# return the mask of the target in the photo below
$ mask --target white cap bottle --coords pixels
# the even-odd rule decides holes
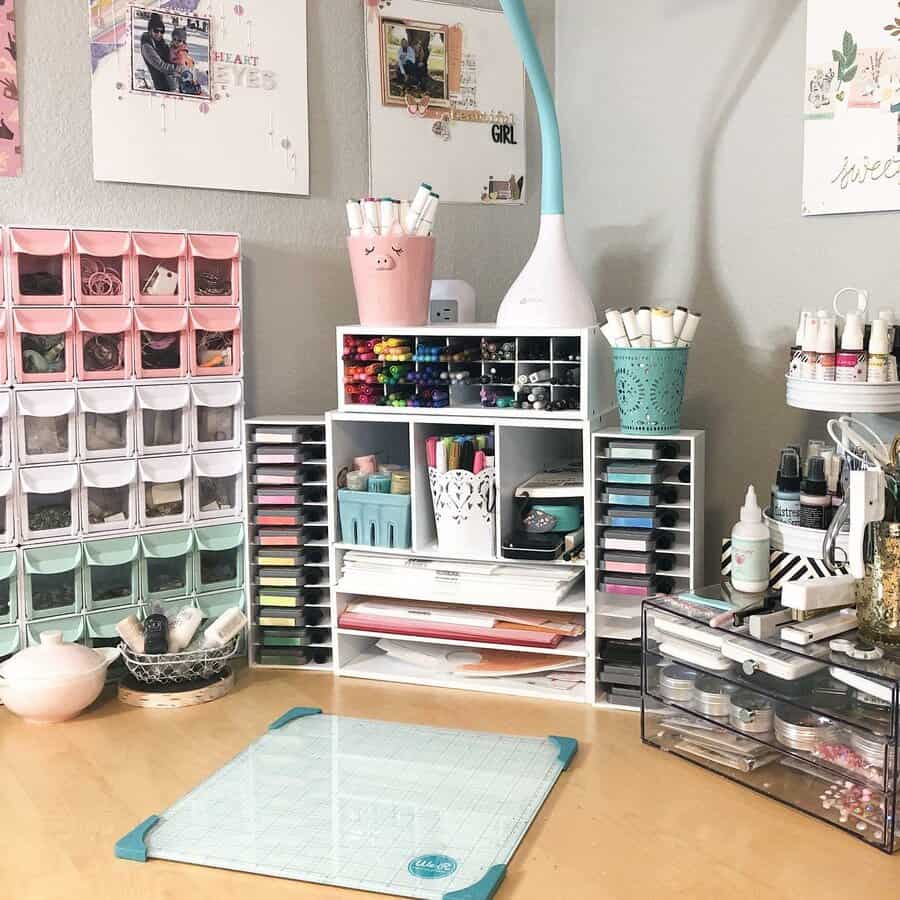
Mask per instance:
[[[802,347],[801,377],[810,380],[815,379],[816,373],[819,318],[811,315],[806,321]]]
[[[762,512],[758,504],[754,486],[750,485],[747,489],[745,501],[740,513],[740,520],[732,530],[732,564],[731,583],[736,591],[751,593],[759,593],[767,590],[769,583],[770,539],[768,527],[763,520]]]
[[[865,382],[867,377],[867,363],[868,357],[864,347],[864,335],[862,319],[858,313],[848,312],[846,316],[840,351],[836,357],[836,381],[844,383],[854,383]]]
[[[827,316],[819,320],[817,338],[816,380],[831,382],[835,381],[835,318]]]
[[[888,339],[888,323],[883,319],[874,319],[871,326],[869,349],[867,382],[871,384],[883,384],[888,382],[889,369],[888,364],[890,345]]]

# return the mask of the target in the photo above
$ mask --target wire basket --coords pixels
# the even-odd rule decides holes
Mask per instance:
[[[227,667],[228,661],[236,655],[239,641],[239,635],[222,648],[192,650],[166,654],[141,654],[134,651],[123,642],[119,646],[126,666],[131,675],[138,681],[147,684],[175,684],[197,680],[214,678],[222,673]]]

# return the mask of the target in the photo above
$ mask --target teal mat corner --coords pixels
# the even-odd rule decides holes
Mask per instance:
[[[310,707],[295,707],[285,713],[268,726],[268,731],[274,731],[279,729],[297,719],[321,714],[323,709]]]
[[[495,895],[505,877],[507,868],[505,865],[495,865],[489,869],[483,878],[476,883],[466,888],[454,891],[444,895],[443,900],[491,900]]]
[[[149,817],[115,843],[115,856],[120,859],[137,862],[146,862],[148,857],[145,839],[150,830],[159,822],[159,817],[155,815]]]
[[[578,749],[578,741],[570,737],[556,736],[552,735],[547,738],[556,745],[559,751],[558,758],[562,766],[562,771],[567,771]]]

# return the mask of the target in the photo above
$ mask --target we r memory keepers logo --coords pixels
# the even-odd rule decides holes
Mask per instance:
[[[438,879],[448,877],[457,870],[458,864],[453,858],[444,855],[430,854],[416,857],[408,864],[408,871],[412,876],[424,879]]]

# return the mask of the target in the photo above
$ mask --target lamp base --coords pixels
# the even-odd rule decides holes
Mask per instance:
[[[566,237],[563,214],[543,214],[539,234],[531,257],[507,293],[498,311],[497,325],[509,327],[536,326],[567,327],[589,327],[597,324],[597,317],[590,295],[581,280],[572,261]]]

